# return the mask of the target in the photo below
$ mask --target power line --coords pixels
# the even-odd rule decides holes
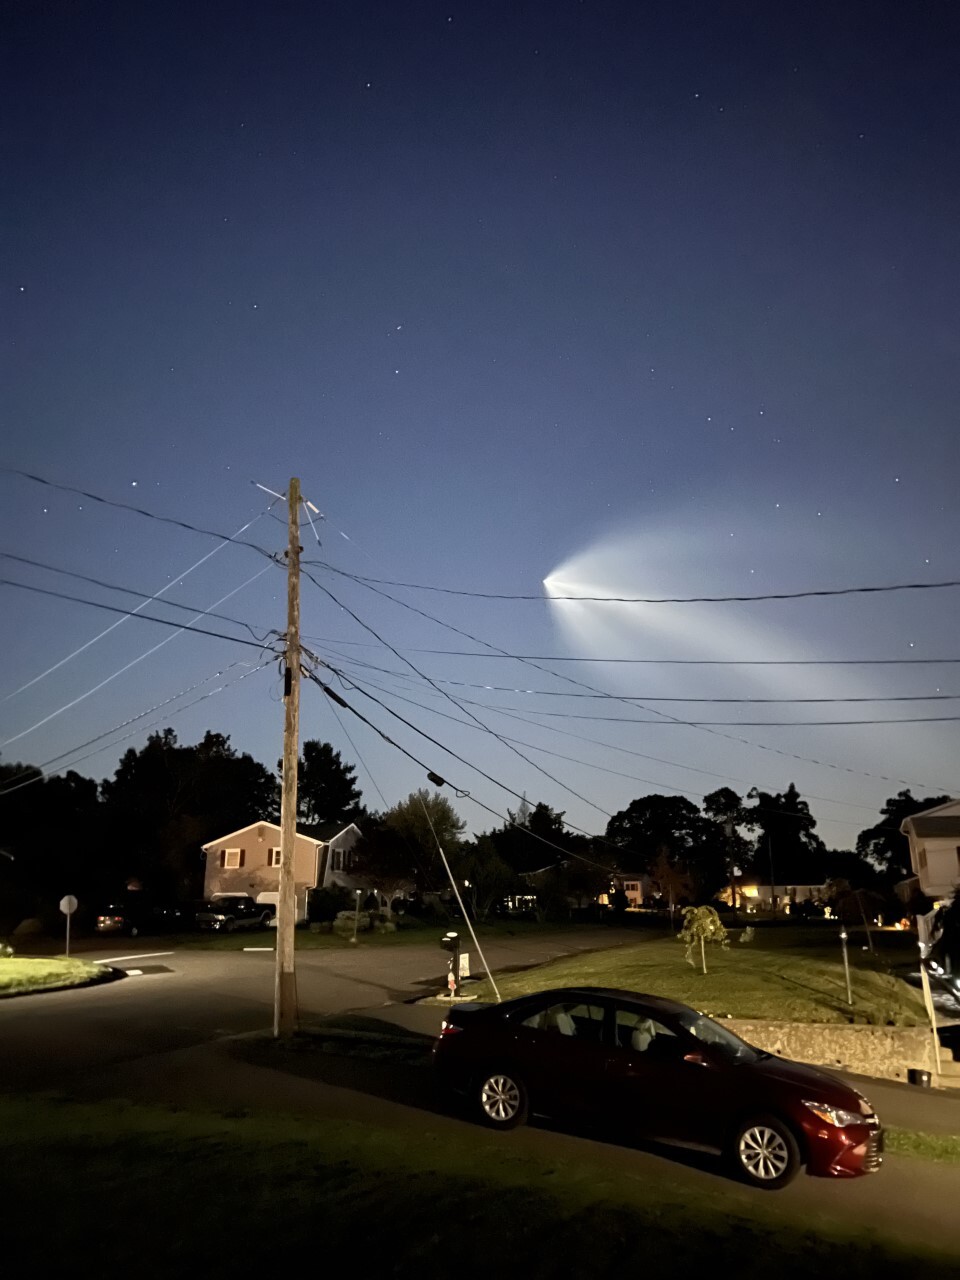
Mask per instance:
[[[329,698],[350,711],[384,740],[426,771],[428,778],[436,785],[450,785],[458,798],[466,798],[504,822],[526,832],[535,839],[560,853],[566,858],[573,858],[590,864],[613,875],[619,874],[617,869],[605,866],[572,851],[567,850],[508,818],[478,799],[470,792],[449,783],[410,752],[399,744],[323,682],[313,671],[305,671],[308,678],[318,685]],[[505,791],[525,802],[525,797],[503,784],[457,755],[405,720],[376,699],[371,698],[390,714],[401,720],[416,732],[438,746],[447,754],[451,755]],[[565,826],[589,839],[607,843],[599,837],[591,835],[564,821]]]
[[[126,741],[163,720],[172,719],[205,700],[215,696],[232,685],[240,682],[271,664],[274,659],[270,659],[247,671],[235,680],[229,681],[154,721],[147,725],[142,725],[112,742],[71,760],[65,764],[60,764],[49,773],[37,772],[25,780],[0,790],[1,797],[47,777],[72,769],[78,764]],[[174,696],[131,718],[78,746],[53,758],[41,765],[30,767],[39,770],[47,770],[49,766],[118,731],[176,700],[222,674],[218,672]],[[243,663],[235,663],[226,669],[240,665],[250,665]]]
[[[534,660],[521,658],[465,630],[443,620],[416,606],[395,597],[375,586],[363,583],[370,590],[395,604],[431,621],[447,630],[483,645],[499,654],[513,658],[557,678],[594,692],[602,692],[591,685],[543,667]],[[698,724],[690,726],[713,736],[816,766],[860,776],[875,778],[885,781],[900,782],[904,780],[889,777],[804,755],[768,744],[754,742],[738,735],[724,732],[720,729]],[[682,723],[674,717],[651,708],[652,712],[665,720]]]
[[[601,700],[712,704],[828,704],[947,701],[960,701],[960,694],[900,695],[833,697],[704,697],[616,694],[604,692],[569,693],[565,691],[534,689],[512,686],[502,686],[432,677],[437,683],[456,687],[536,696]],[[413,680],[404,672],[399,672],[355,659],[346,659],[362,667],[405,680]]]
[[[181,528],[188,531],[250,548],[276,563],[275,554],[255,543],[237,537],[203,527],[172,517],[164,516],[135,505],[107,498],[102,495],[68,485],[51,481],[38,475],[16,468],[2,467],[0,473],[18,476],[52,489],[80,496],[102,505],[134,513],[149,519]]]
[[[644,597],[506,593],[500,592],[482,592],[364,576],[336,568],[327,561],[304,561],[358,582],[432,592],[454,596],[485,599],[548,602],[561,601],[607,603],[642,604],[740,603],[886,593],[904,591],[934,590],[960,587],[960,579],[931,582],[915,582],[881,585],[742,595],[671,597]]]
[[[306,569],[305,574],[314,585],[326,595],[340,608],[346,612],[365,630],[388,648],[418,676],[425,681],[461,710],[465,710],[463,705],[385,640],[352,610],[338,599]],[[502,738],[501,742],[528,764],[564,790],[606,817],[611,816],[592,801],[555,777]],[[496,737],[500,735],[467,710],[466,714]]]
[[[150,656],[183,632],[189,630],[201,633],[218,635],[186,624],[164,623],[176,628],[173,634],[167,637],[115,671],[90,689],[41,719],[28,728],[0,743],[1,748],[21,739],[78,704],[144,659]],[[215,608],[247,586],[268,571],[268,567],[264,567],[250,578],[214,602],[211,608]],[[236,643],[263,649],[264,645],[234,637],[221,635],[217,638],[231,640]],[[42,588],[26,587],[26,589],[50,595],[61,595]],[[25,587],[25,584],[8,583],[15,586]],[[97,606],[112,610],[112,606]],[[147,615],[130,615],[142,617]],[[0,584],[5,582],[0,578]]]
[[[494,660],[536,661],[540,662],[645,665],[718,666],[784,666],[953,665],[960,664],[960,657],[942,658],[907,657],[903,658],[823,659],[698,659],[598,657],[562,655],[515,654],[505,650],[496,651],[411,647],[400,651],[444,656],[473,657]],[[316,643],[371,648],[380,647],[370,642],[313,636],[304,637]]]
[[[10,552],[0,551],[0,559],[5,559],[89,583],[105,589],[142,598],[145,604],[158,600],[161,594],[183,578],[189,570],[179,576],[160,592],[151,594],[140,590],[122,586],[88,575]],[[256,640],[262,644],[265,638],[260,636],[254,627],[247,622],[209,609],[204,616],[213,617],[247,629]],[[171,600],[163,600],[165,606],[195,613],[203,611],[198,606]],[[265,635],[279,634],[272,630],[268,630]],[[128,616],[133,616],[140,611],[134,610]],[[31,684],[42,678],[38,676]],[[95,641],[89,641],[87,647]],[[58,666],[69,660],[65,659]]]
[[[229,641],[262,650],[266,641],[254,641],[142,613],[136,610],[127,610],[123,608],[38,586],[0,578],[0,586],[8,586],[81,604],[118,614],[126,618],[134,618],[155,623],[181,631],[187,631]],[[245,586],[268,570],[262,570],[241,586]],[[205,610],[197,616],[206,616]]]
[[[544,729],[612,750],[699,773],[728,782],[733,781],[749,786],[756,785],[754,781],[685,765],[659,757],[652,756],[549,726],[542,726],[521,716],[510,716],[539,729]],[[707,794],[688,787],[682,788],[656,780],[652,780],[615,770],[520,740],[508,739],[533,750],[651,786],[660,786],[672,791],[703,797]],[[369,686],[389,696],[476,731],[478,726],[377,684],[368,680]],[[878,805],[867,805],[815,795],[805,791],[805,798],[821,802],[862,809],[867,812],[877,813]],[[361,683],[356,677],[337,671],[338,676],[351,688]],[[848,820],[827,819],[845,825],[861,825]]]

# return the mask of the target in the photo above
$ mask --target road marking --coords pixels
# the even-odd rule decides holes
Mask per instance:
[[[127,972],[129,976],[142,976],[143,971],[139,969],[128,969]]]
[[[275,948],[273,947],[244,947],[243,952],[264,952],[275,953]]]
[[[156,953],[142,953],[98,960],[93,963],[104,965],[114,964],[130,960],[142,960],[142,959],[173,955],[174,951],[168,951]]]

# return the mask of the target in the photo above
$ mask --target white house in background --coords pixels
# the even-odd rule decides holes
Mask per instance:
[[[949,899],[960,884],[960,800],[954,800],[906,818],[899,829],[908,839],[912,867],[922,892],[934,901]]]
[[[209,899],[221,894],[248,894],[257,901],[276,902],[279,886],[281,828],[273,823],[259,821],[204,844],[202,848],[206,858],[204,897]],[[294,872],[297,918],[306,918],[308,892],[313,889],[334,886],[350,889],[361,886],[356,871],[354,847],[362,834],[354,824],[341,828],[336,823],[324,839],[297,832],[295,837]]]

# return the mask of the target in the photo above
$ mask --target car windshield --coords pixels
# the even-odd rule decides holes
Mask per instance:
[[[758,1061],[759,1053],[748,1044],[716,1022],[703,1015],[692,1012],[680,1019],[681,1024],[688,1033],[698,1040],[709,1046],[728,1062],[736,1063],[753,1062]]]

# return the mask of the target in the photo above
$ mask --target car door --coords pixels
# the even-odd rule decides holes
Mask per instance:
[[[535,1109],[548,1111],[553,1114],[588,1115],[602,1108],[605,1077],[606,1048],[604,1038],[605,1004],[599,1000],[572,997],[524,1007],[516,1023],[516,1057],[525,1074]]]
[[[610,1102],[620,1123],[639,1136],[707,1146],[713,1145],[719,1085],[715,1068],[707,1053],[682,1027],[650,1010],[632,1004],[614,1006],[612,1042],[607,1052],[606,1067]]]

